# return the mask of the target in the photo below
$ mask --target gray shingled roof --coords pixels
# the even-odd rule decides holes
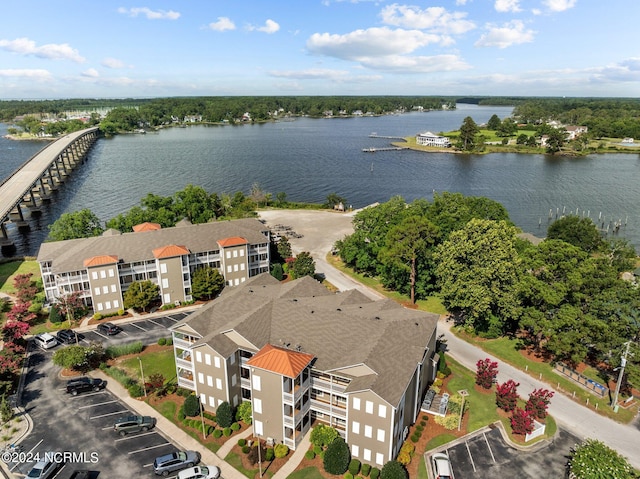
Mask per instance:
[[[219,249],[218,240],[239,235],[248,240],[250,244],[266,243],[267,239],[263,233],[267,229],[258,219],[248,218],[238,220],[214,222],[189,226],[184,224],[178,227],[166,228],[160,230],[93,237],[91,238],[42,243],[37,256],[37,261],[52,261],[52,272],[59,273],[84,269],[83,263],[85,259],[100,255],[114,255],[126,263],[155,259],[152,251],[156,248],[173,244],[183,245],[192,252],[210,251]]]
[[[393,405],[397,405],[436,329],[438,315],[408,309],[390,300],[373,301],[360,293],[352,291],[334,294],[309,277],[282,284],[266,273],[253,278],[242,286],[226,289],[220,297],[170,329],[179,329],[181,324],[188,324],[203,336],[203,340],[226,357],[234,351],[223,333],[232,329],[260,349],[267,344],[283,347],[297,348],[316,357],[314,368],[325,371],[331,371],[364,363],[377,374],[354,378],[349,390],[370,389]]]

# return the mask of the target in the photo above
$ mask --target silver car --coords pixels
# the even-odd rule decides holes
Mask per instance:
[[[165,476],[172,472],[195,466],[200,460],[200,454],[197,452],[188,450],[186,451],[176,451],[172,453],[158,457],[154,461],[153,465],[155,474]]]

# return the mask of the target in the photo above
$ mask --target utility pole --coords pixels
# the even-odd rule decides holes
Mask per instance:
[[[627,341],[625,344],[625,351],[621,358],[621,362],[620,367],[615,369],[619,369],[619,373],[618,378],[616,385],[614,396],[611,406],[614,410],[614,412],[617,412],[618,408],[617,402],[625,367],[626,365],[627,357],[629,353],[629,349],[632,341]]]

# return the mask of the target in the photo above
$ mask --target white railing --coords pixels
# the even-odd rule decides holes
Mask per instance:
[[[174,346],[179,348],[182,349],[190,349],[193,343],[183,339],[180,339],[174,336],[173,341]]]
[[[188,360],[182,359],[178,357],[175,358],[176,365],[184,369],[189,369],[187,370],[193,371],[193,364]]]
[[[178,386],[186,388],[191,390],[195,390],[195,382],[191,380],[186,379],[179,376],[178,377]]]

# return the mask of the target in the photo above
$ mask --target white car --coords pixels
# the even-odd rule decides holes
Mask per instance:
[[[454,479],[449,458],[447,454],[441,453],[436,453],[432,455],[432,462],[434,471],[434,475],[436,479]]]
[[[53,477],[56,470],[57,470],[58,466],[56,463],[48,460],[43,460],[37,462],[25,477],[29,479],[47,479]]]
[[[58,341],[55,337],[48,333],[43,333],[34,337],[35,343],[41,348],[46,350],[54,347],[58,345]]]
[[[218,479],[220,476],[220,469],[215,466],[198,466],[183,470],[178,473],[178,479]]]

